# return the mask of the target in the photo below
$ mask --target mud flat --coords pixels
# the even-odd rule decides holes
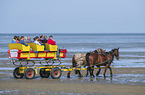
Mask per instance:
[[[36,75],[35,79],[27,80],[25,78],[21,79],[15,79],[12,74],[13,71],[9,70],[7,71],[1,70],[0,73],[0,94],[4,94],[23,95],[27,94],[34,95],[73,95],[71,94],[78,95],[123,95],[144,95],[145,93],[145,68],[113,68],[113,77],[112,79],[109,75],[109,71],[107,72],[107,76],[105,79],[103,76],[103,68],[100,75],[100,76],[94,78],[90,78],[90,76],[86,77],[80,78],[72,72],[71,77],[72,78],[67,78],[67,72],[63,72],[62,77],[59,79],[46,78],[42,78],[38,75]],[[82,74],[85,75],[86,71],[82,71]],[[94,75],[96,72],[95,70],[95,72]]]

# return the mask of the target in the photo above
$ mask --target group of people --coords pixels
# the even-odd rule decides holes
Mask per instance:
[[[21,36],[14,36],[14,40],[13,38],[12,43],[20,43],[26,46],[29,46],[25,43],[34,43],[38,45],[45,45],[45,43],[47,43],[52,45],[56,45],[56,43],[54,39],[53,41],[53,37],[54,36],[50,35],[48,40],[47,41],[47,36],[40,35],[40,37],[36,36],[36,37],[32,39],[35,41],[31,41],[31,39],[29,36],[28,38],[23,36],[19,37]]]

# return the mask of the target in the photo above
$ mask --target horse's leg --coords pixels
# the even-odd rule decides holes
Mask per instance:
[[[83,77],[83,76],[80,71],[81,70],[78,70],[79,76],[79,77]]]
[[[87,78],[88,74],[90,68],[88,67],[87,68],[87,72],[86,76]],[[94,71],[94,70],[93,68],[91,71],[92,75]],[[94,66],[91,67],[94,68]],[[93,74],[93,76],[94,76],[94,75]]]
[[[96,74],[97,77],[99,75],[101,70],[100,66],[97,66],[99,69],[97,73]]]
[[[94,70],[93,68],[92,71],[92,75],[94,71]],[[91,67],[94,68],[94,66]],[[94,76],[94,75],[93,74],[93,76]]]
[[[110,75],[112,78],[112,70],[110,66],[108,67],[110,70]]]
[[[105,70],[104,73],[104,77],[106,77],[106,75],[105,75],[108,67],[109,67],[110,64],[106,64]]]
[[[92,75],[91,71],[91,67],[88,67],[89,73],[90,71],[90,77]]]
[[[105,75],[107,70],[107,66],[104,71],[104,74],[103,74],[105,78],[107,76]]]
[[[70,78],[70,75],[71,71],[69,71],[67,75],[67,78]]]
[[[94,73],[94,69],[92,69],[93,68],[95,67],[93,65],[91,68],[92,70],[92,76],[95,77],[93,71]]]
[[[87,66],[87,72],[85,76],[87,77],[88,75],[89,68]]]
[[[91,77],[95,77],[94,76],[92,72],[92,67],[88,67],[90,74]]]

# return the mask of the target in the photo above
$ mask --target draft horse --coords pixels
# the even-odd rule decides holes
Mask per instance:
[[[109,52],[102,51],[104,52],[102,53],[95,52],[85,54],[81,53],[78,53],[73,56],[72,61],[72,67],[78,67],[85,66],[83,67],[88,66],[88,69],[87,69],[90,73],[91,77],[94,77],[93,72],[93,71],[92,67],[96,65],[98,67],[102,66],[106,66],[104,73],[104,77],[107,69],[108,68],[110,69],[110,73],[112,77],[112,69],[110,68],[110,64],[113,62],[114,56],[118,59],[117,60],[119,59],[119,48],[117,49],[113,49]],[[78,76],[80,77],[84,76],[80,73],[80,70],[75,70],[75,73],[80,75]],[[69,71],[67,75],[68,78],[70,78],[70,75],[71,71]],[[95,74],[98,76],[100,72],[101,68],[100,68],[98,72]],[[86,76],[88,75],[87,73]]]
[[[95,54],[97,53],[93,54],[95,53],[87,53],[86,56],[86,60],[88,65],[89,63],[89,68],[88,66],[86,77],[88,74],[88,70],[90,73],[91,77],[94,77],[92,67],[97,66],[97,67],[104,66],[105,66],[105,70],[103,75],[104,75],[105,78],[107,76],[105,75],[108,67],[110,70],[110,75],[112,78],[112,70],[110,66],[114,59],[114,55],[118,61],[119,57],[119,48],[117,49],[112,49],[111,51],[99,54],[100,53]],[[98,73],[97,71],[96,75],[97,77],[100,73],[101,68],[99,68]]]
[[[86,67],[88,65],[86,61],[86,54],[84,53],[75,53],[77,54],[73,55],[72,60],[72,66],[70,67],[74,68],[75,67],[80,68],[82,66]],[[100,48],[96,50],[90,53],[103,53],[107,50],[100,49]],[[84,76],[80,73],[80,70],[75,70],[75,73],[80,75],[78,76],[80,77]],[[70,78],[70,75],[71,71],[69,71],[67,75],[68,78]]]

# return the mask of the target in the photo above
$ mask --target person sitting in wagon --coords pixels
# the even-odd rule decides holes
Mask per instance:
[[[17,36],[16,44],[17,42],[18,44],[20,40],[20,36]]]
[[[32,42],[30,37],[28,37],[28,39],[24,42],[29,43],[33,43],[33,40]]]
[[[44,36],[44,39],[42,41],[43,44],[47,43],[47,36]]]
[[[56,45],[56,43],[54,39],[53,41],[53,37],[54,36],[50,35],[48,40],[47,43],[52,45]]]
[[[14,36],[14,40],[13,38],[12,43],[16,43],[17,37],[18,36]]]
[[[29,46],[25,43],[24,39],[24,36],[21,36],[19,43],[24,44],[22,45]]]
[[[42,43],[43,37],[43,35],[40,35],[40,40],[39,38],[40,43]]]
[[[38,45],[41,45],[38,40],[39,40],[39,37],[37,35],[34,39],[34,43]]]

